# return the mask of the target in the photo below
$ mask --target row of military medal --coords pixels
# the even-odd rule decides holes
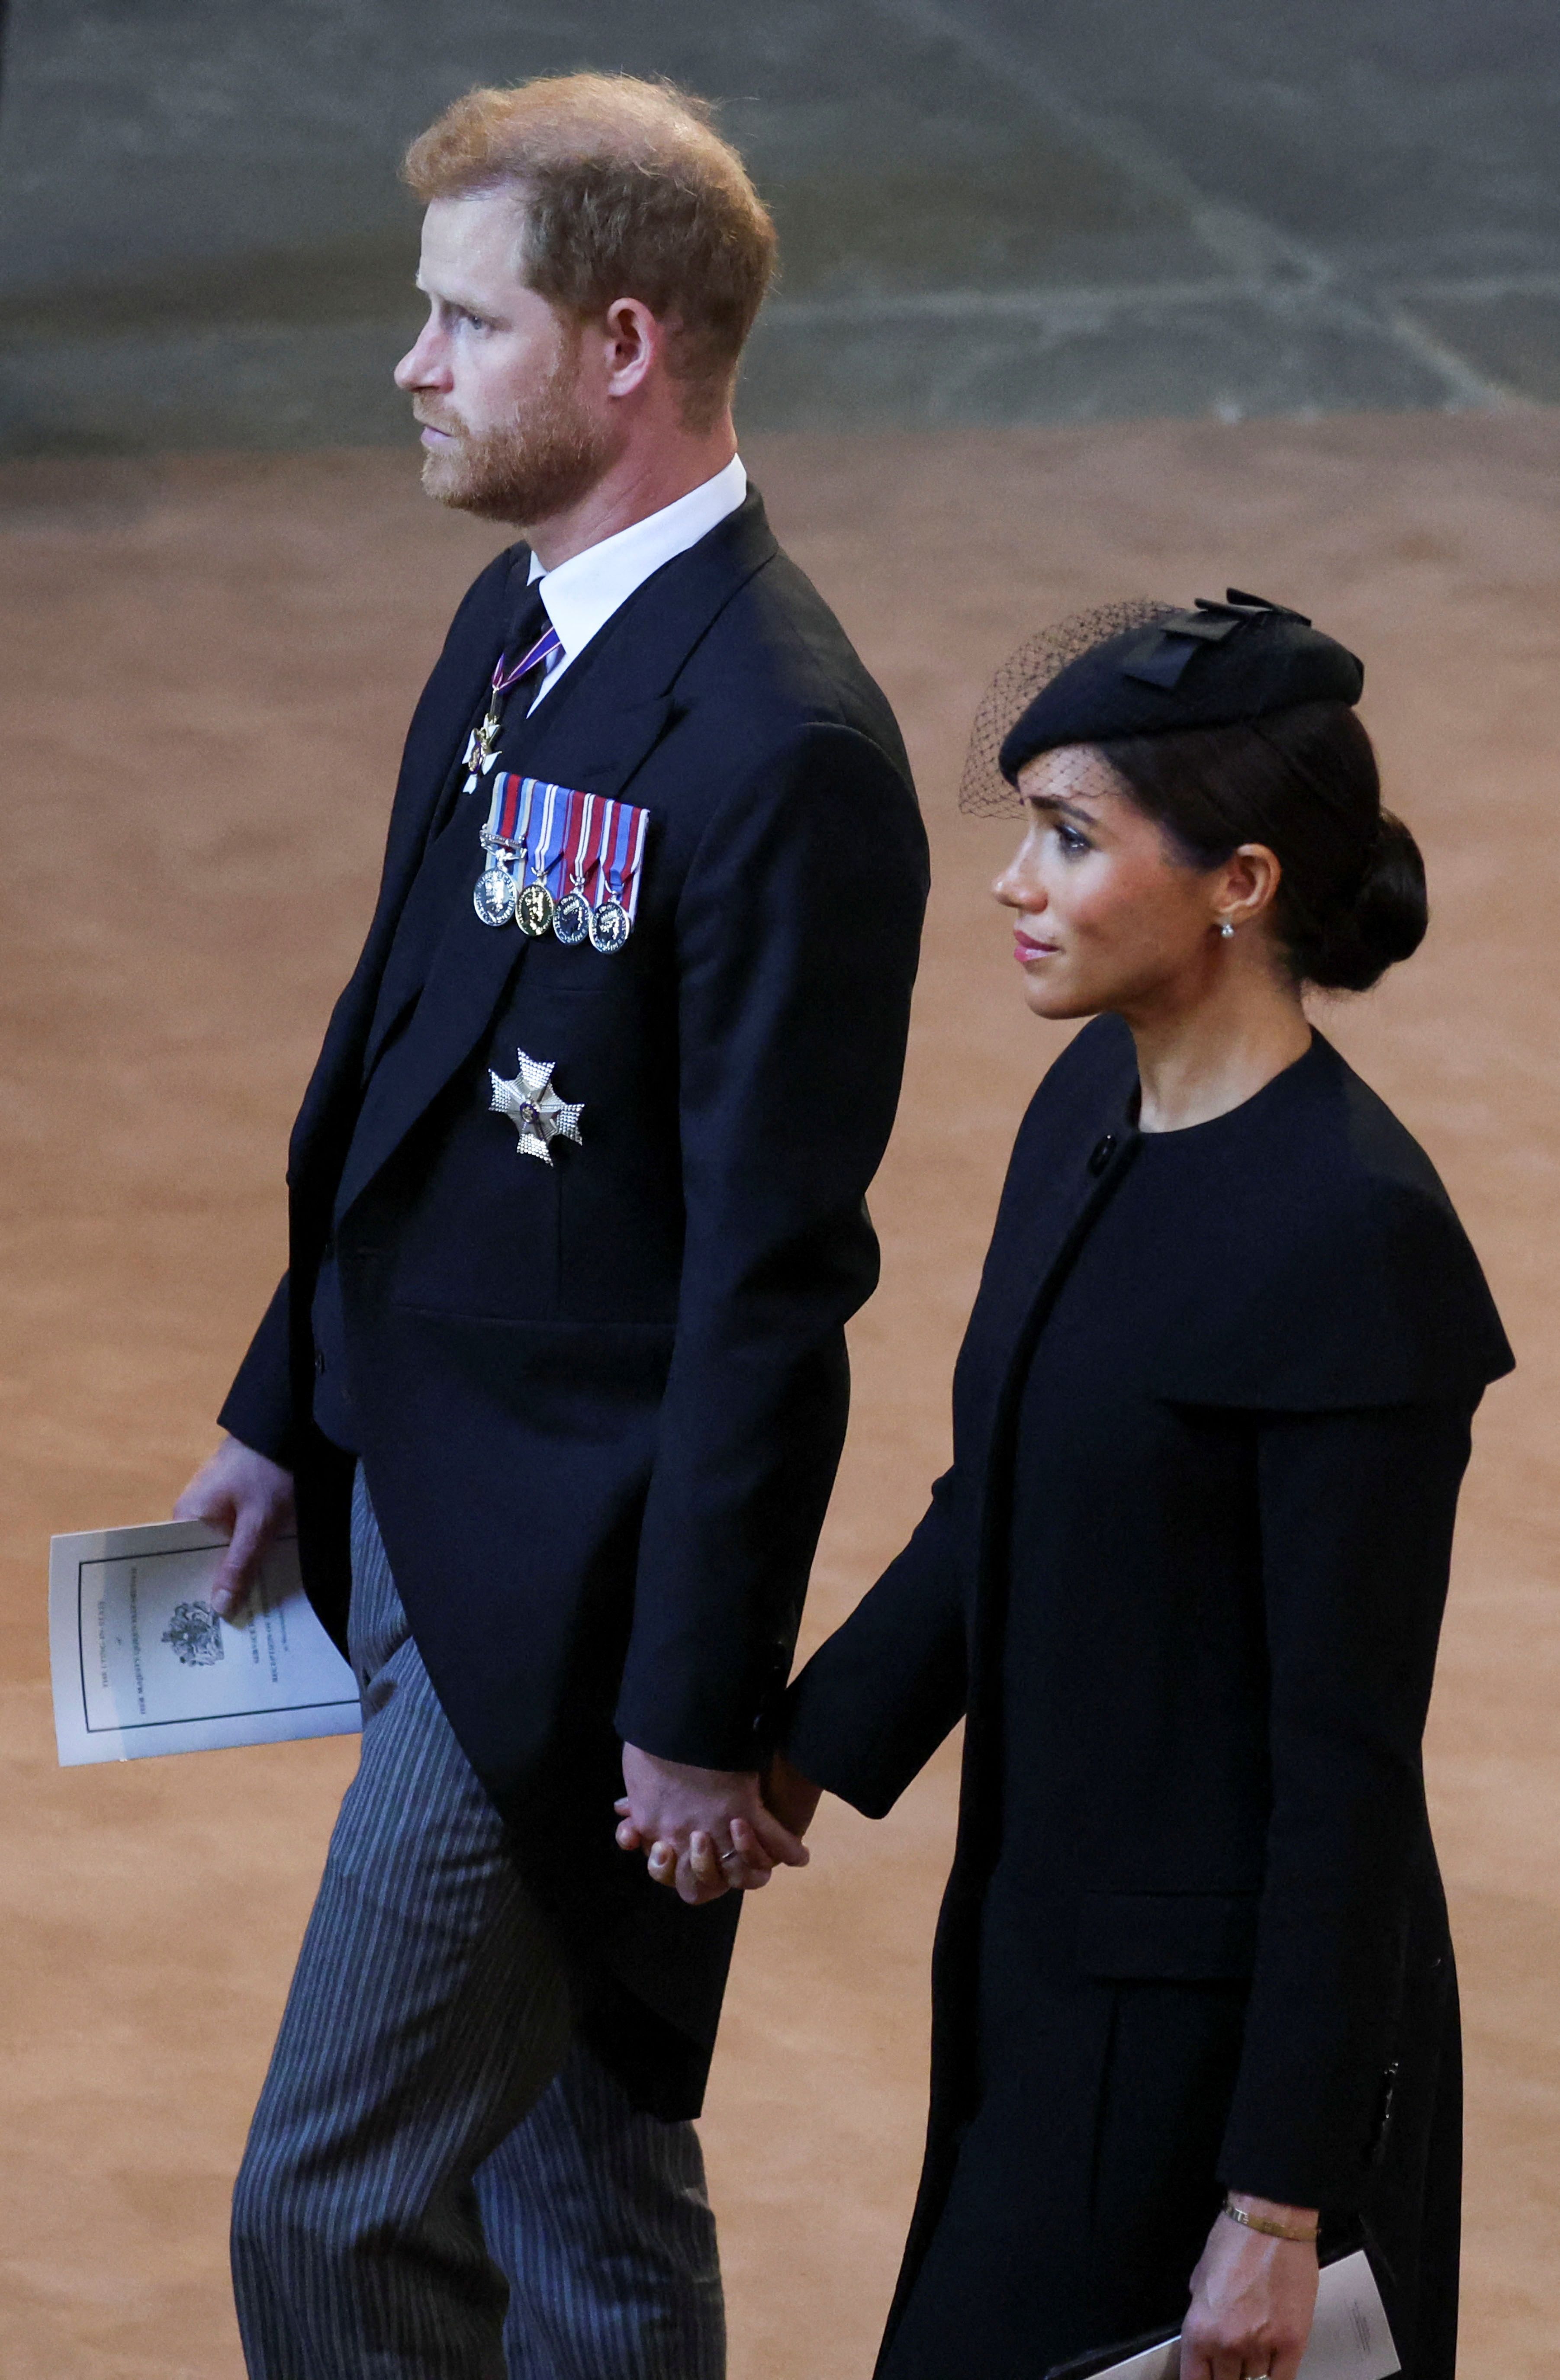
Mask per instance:
[[[589,942],[596,951],[609,955],[622,950],[634,927],[650,813],[628,804],[506,772],[496,776],[481,842],[488,862],[472,892],[475,914],[484,925],[499,929],[512,921],[530,939],[552,934],[566,946]],[[566,888],[555,896],[555,881]]]

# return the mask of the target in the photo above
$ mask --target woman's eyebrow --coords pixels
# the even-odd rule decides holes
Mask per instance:
[[[1059,796],[1044,795],[1029,795],[1028,799],[1031,808],[1058,813],[1085,825],[1091,826],[1099,822],[1094,815],[1082,808]]]

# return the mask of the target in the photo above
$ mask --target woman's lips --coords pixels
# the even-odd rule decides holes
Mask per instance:
[[[1027,965],[1038,958],[1055,954],[1058,945],[1032,939],[1018,930],[1015,935],[1014,957],[1018,964]]]

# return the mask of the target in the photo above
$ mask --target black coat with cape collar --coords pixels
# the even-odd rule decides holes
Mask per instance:
[[[1188,2104],[1169,2003],[1192,1984],[1224,1995],[1237,2030],[1205,2162],[1176,2205],[1147,2204],[1152,2107],[1121,2173],[1103,2146],[1075,2191],[1138,2225],[1140,2274],[1161,2253],[1179,2291],[1223,2185],[1361,2220],[1392,2198],[1400,2323],[1413,2328],[1402,2275],[1455,2265],[1455,2122],[1444,2108],[1456,2061],[1455,1992],[1423,1800],[1420,1749],[1470,1413],[1512,1359],[1478,1263],[1429,1160],[1324,1039],[1242,1108],[1199,1131],[1147,1142],[1135,1130],[1136,1056],[1125,1027],[1101,1019],[1077,1036],[1042,1082],[1020,1131],[954,1385],[954,1462],[908,1547],[792,1687],[785,1742],[798,1767],[871,1815],[883,1815],[960,1717],[968,1717],[958,1840],[934,1958],[932,2099],[927,2162],[884,2368],[923,2262],[941,2292],[969,2262],[931,2251],[968,2134],[1035,2176],[1030,2237],[1088,2234],[1054,2143],[1001,2145],[1003,2075],[990,2069],[988,2010],[1043,1985],[1077,2029],[1054,2078],[1072,2139],[1104,2141],[1112,1995],[1129,1994],[1138,2038],[1164,1994],[1164,2107]],[[1084,1305],[1067,1308],[1079,1387],[1075,1412],[1061,1383],[1052,1439],[1026,1441],[1020,1424],[1047,1327],[1118,1198],[1143,1293],[1096,1357]],[[1097,2300],[1095,2336],[1035,2335],[1026,2371],[1185,2309],[1135,2301]],[[1033,1704],[1014,1705],[1003,1658],[1021,1561]],[[1454,2232],[1425,2246],[1426,2142],[1436,2126],[1454,2169],[1434,2178]],[[1384,2077],[1404,2078],[1386,2177],[1381,2165]],[[1006,1832],[1016,1757],[1024,1763],[1024,1844]],[[962,2239],[988,2228],[961,2180]],[[993,2190],[989,2225],[1009,2212]]]

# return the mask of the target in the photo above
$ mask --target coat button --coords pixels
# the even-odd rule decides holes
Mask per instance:
[[[1107,1133],[1096,1145],[1088,1160],[1088,1169],[1091,1174],[1097,1177],[1103,1173],[1116,1150],[1117,1143],[1115,1135]]]
[[[317,1347],[314,1352],[313,1362],[313,1367],[316,1378],[323,1377],[325,1369],[325,1360],[323,1353]]]

